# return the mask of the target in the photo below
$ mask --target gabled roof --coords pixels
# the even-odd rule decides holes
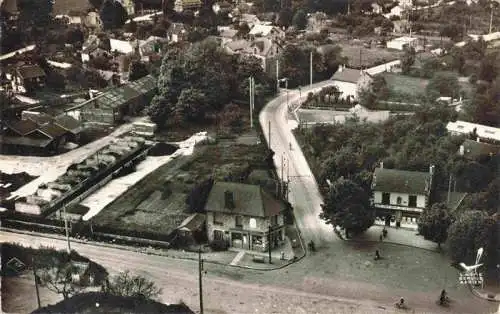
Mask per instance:
[[[55,124],[66,130],[75,134],[79,133],[82,129],[82,126],[80,122],[72,117],[68,115],[60,115],[55,118],[54,123]]]
[[[255,217],[268,217],[277,215],[285,209],[284,204],[265,192],[260,186],[230,182],[215,182],[209,195],[205,208],[207,212],[218,212]],[[233,192],[235,208],[231,209],[225,208],[225,191]]]
[[[374,172],[372,183],[372,190],[377,191],[385,192],[402,193],[418,195],[428,195],[430,192],[432,175],[428,172],[420,172],[381,168],[376,168]]]
[[[340,69],[333,75],[332,80],[352,83],[356,83],[358,82],[362,75],[360,70],[345,68],[344,69]]]
[[[38,127],[38,126],[34,121],[28,120],[14,120],[12,121],[5,121],[4,124],[10,129],[16,133],[22,136],[24,136],[29,134],[35,131]]]
[[[206,220],[206,214],[196,213],[190,216],[183,221],[177,229],[179,230],[191,232],[191,231],[195,231],[201,229]]]
[[[459,120],[454,122],[449,122],[446,127],[449,132],[465,134],[470,134],[476,131],[477,136],[488,139],[496,141],[500,141],[500,128],[497,128],[479,124],[471,123],[464,121]]]
[[[281,33],[282,31],[278,28],[276,26],[268,25],[257,24],[252,27],[249,33],[249,35],[260,36],[267,36],[274,30],[276,30]]]
[[[26,65],[24,66],[18,67],[17,70],[18,74],[24,79],[27,79],[39,77],[44,77],[45,73],[41,67],[37,65]]]
[[[55,124],[51,123],[43,125],[42,125],[37,129],[41,132],[53,139],[61,136],[67,133],[67,131],[61,127]]]
[[[26,137],[19,136],[19,137],[4,136],[0,138],[0,143],[8,145],[24,146],[35,147],[43,148],[49,145],[53,140],[48,138],[42,139]]]
[[[500,154],[500,145],[494,145],[486,143],[474,141],[467,138],[463,143],[458,152],[465,157],[471,159],[475,159],[482,156],[495,155]]]
[[[234,52],[239,52],[246,49],[251,46],[251,42],[248,41],[244,39],[242,39],[240,40],[232,41],[227,43],[225,46],[228,50],[229,49]]]
[[[39,112],[27,111],[23,111],[22,114],[22,118],[26,120],[30,120],[34,122],[39,125],[42,125],[50,122],[54,119],[49,115],[44,113]]]

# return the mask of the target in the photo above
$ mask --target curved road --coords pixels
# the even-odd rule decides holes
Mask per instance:
[[[281,164],[282,156],[284,156],[286,161],[283,173],[286,181],[287,173],[287,167],[286,162],[290,161],[289,166],[290,183],[289,192],[290,190],[289,199],[294,208],[294,212],[297,224],[306,242],[313,240],[318,248],[330,242],[341,241],[334,232],[332,226],[327,224],[319,218],[323,201],[313,174],[288,124],[287,113],[287,96],[286,91],[278,97],[269,102],[259,115],[259,120],[267,142],[269,146],[269,120],[271,127],[271,149],[275,152],[274,160],[278,174],[281,178]],[[314,84],[310,87],[302,88],[302,93],[305,97],[309,92],[317,92],[322,88],[333,84],[333,81],[329,80]],[[292,90],[288,90],[288,104],[298,103],[300,95],[298,91]],[[293,146],[290,151],[289,142]]]

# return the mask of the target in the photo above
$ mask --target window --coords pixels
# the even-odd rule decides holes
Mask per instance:
[[[224,240],[224,235],[223,231],[218,230],[214,230],[214,240]]]
[[[242,227],[243,225],[242,220],[242,216],[235,216],[235,223],[236,227]]]
[[[417,207],[417,196],[415,195],[410,195],[409,198],[409,202],[408,206],[411,207]]]
[[[278,216],[276,215],[272,217],[271,218],[271,225],[274,226],[278,224]]]
[[[400,205],[401,205],[402,201],[402,199],[399,195],[397,198],[397,204]]]
[[[250,218],[249,222],[250,228],[256,228],[257,226],[256,219],[254,218]]]
[[[390,193],[385,192],[383,193],[382,194],[382,204],[387,205],[391,204],[390,203]]]
[[[216,225],[223,225],[222,214],[217,212],[214,212],[213,215],[213,223]]]

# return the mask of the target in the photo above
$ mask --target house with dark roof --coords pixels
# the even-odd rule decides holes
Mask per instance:
[[[14,68],[11,72],[7,74],[7,78],[11,81],[13,91],[20,93],[26,93],[37,89],[38,88],[45,86],[45,80],[46,74],[40,66],[36,65],[29,64],[27,65],[21,65]]]
[[[39,126],[49,124],[53,124],[62,129],[65,130],[67,136],[67,140],[74,142],[77,142],[82,131],[83,131],[83,127],[81,123],[77,120],[69,115],[63,114],[55,117],[46,113],[42,112],[30,111],[24,110],[21,115],[22,120],[26,120],[34,122]]]
[[[4,149],[9,152],[38,153],[42,153],[59,152],[64,145],[65,145],[68,138],[68,132],[63,128],[52,122],[50,122],[40,125],[31,120],[12,120],[3,122],[3,133],[0,139]]]
[[[476,160],[480,159],[484,157],[491,157],[495,156],[500,155],[500,145],[495,145],[487,143],[481,142],[478,137],[476,141],[467,139],[463,142],[459,149],[459,155],[463,156],[470,160]]]
[[[339,68],[332,78],[335,86],[337,86],[342,93],[339,97],[345,99],[349,98],[358,99],[358,91],[361,89],[367,88],[373,79],[366,71],[354,69],[347,68],[341,65],[340,64]]]
[[[239,248],[258,251],[267,251],[270,243],[272,249],[282,244],[285,239],[284,228],[284,214],[285,207],[284,203],[276,199],[257,185],[244,184],[231,182],[215,182],[210,192],[205,206],[206,216],[207,235],[210,242],[215,241],[225,241],[229,246]],[[269,244],[269,237],[272,239]]]
[[[383,162],[380,167],[376,168],[374,172],[372,182],[373,204],[377,211],[377,216],[386,216],[386,225],[391,218],[395,216],[396,224],[400,223],[403,217],[414,218],[418,218],[424,209],[428,207],[433,185],[434,166],[431,165],[428,172],[407,171],[394,169],[387,169],[383,167]]]

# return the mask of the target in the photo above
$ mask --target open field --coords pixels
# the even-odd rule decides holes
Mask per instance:
[[[415,96],[425,93],[425,89],[428,83],[428,80],[419,78],[402,75],[395,74],[391,73],[383,73],[382,75],[386,80],[388,85],[391,90],[399,94],[405,94]]]
[[[348,57],[348,63],[349,67],[353,67],[357,68],[361,67],[370,67],[387,62],[399,59],[400,55],[400,51],[391,51],[384,48],[365,48],[361,45],[347,44],[342,43],[340,46],[342,47],[342,55]]]

